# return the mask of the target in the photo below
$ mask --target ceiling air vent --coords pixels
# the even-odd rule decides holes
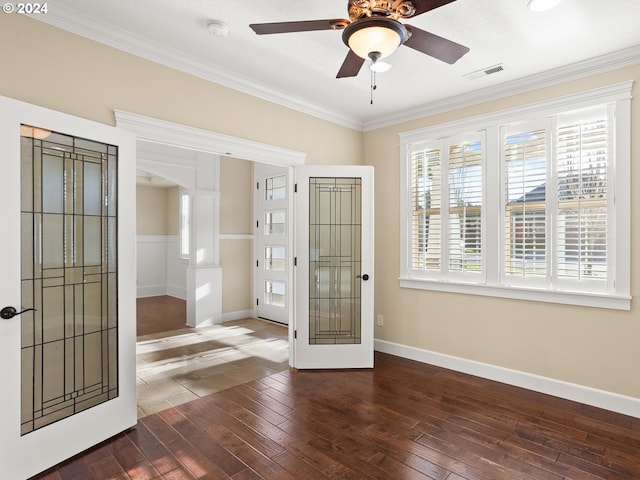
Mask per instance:
[[[467,79],[471,80],[497,73],[504,70],[503,66],[502,64],[498,64],[493,66],[488,67],[472,72],[462,75]]]

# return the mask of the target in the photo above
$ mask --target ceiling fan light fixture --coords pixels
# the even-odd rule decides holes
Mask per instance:
[[[556,6],[560,0],[529,0],[528,5],[529,9],[535,12],[541,12],[549,10]]]
[[[401,45],[407,40],[408,36],[407,30],[400,22],[387,18],[382,18],[370,17],[353,22],[346,27],[343,33],[343,41],[355,54],[364,59],[368,59],[371,52],[379,52],[378,60],[390,56]]]
[[[369,67],[371,71],[373,71],[377,73],[382,73],[387,71],[390,70],[392,65],[386,62],[382,61],[378,61],[374,63],[372,63]]]

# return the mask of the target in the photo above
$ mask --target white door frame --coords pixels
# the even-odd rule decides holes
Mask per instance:
[[[293,192],[294,166],[304,165],[306,158],[306,153],[283,148],[242,138],[222,134],[211,131],[174,123],[119,110],[115,110],[116,126],[125,130],[135,133],[138,140],[180,147],[220,155],[257,162],[283,166],[288,168],[289,191]],[[293,336],[293,302],[289,302],[289,364],[293,366],[295,355],[295,344]],[[289,195],[289,211],[294,212],[294,200],[293,195]],[[293,249],[289,248],[287,262],[293,266]],[[293,268],[289,268],[288,284],[293,286]],[[289,222],[289,235],[292,240],[294,232],[293,222]]]
[[[21,296],[20,279],[20,246],[21,231],[20,202],[20,122],[80,137],[110,142],[119,145],[118,172],[118,333],[119,396],[23,436],[20,435],[20,415],[21,379],[19,369],[21,363],[20,348],[20,316],[10,320],[0,320],[0,334],[2,349],[0,367],[0,383],[3,387],[3,406],[0,410],[0,462],[3,477],[17,479],[30,477],[94,445],[135,425],[137,421],[135,367],[135,214],[130,206],[135,204],[135,136],[112,127],[4,97],[0,97],[0,146],[6,181],[0,191],[0,204],[14,207],[3,214],[3,262],[8,268],[0,278],[0,306],[29,307],[20,303]]]

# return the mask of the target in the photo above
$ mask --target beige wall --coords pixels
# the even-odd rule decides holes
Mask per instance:
[[[252,162],[222,156],[220,160],[220,231],[221,235],[220,246],[220,261],[223,272],[223,287],[222,291],[223,301],[222,309],[223,313],[249,310],[253,309],[253,243],[252,239],[236,238],[225,239],[225,235],[248,235],[253,234],[253,189]]]
[[[399,289],[399,133],[405,131],[631,79],[640,80],[640,66],[578,81],[362,134],[170,69],[81,38],[20,15],[0,15],[0,45],[4,46],[1,59],[0,94],[112,125],[114,108],[306,152],[310,164],[370,163],[376,167],[376,313],[385,315],[385,326],[376,328],[376,336],[382,339],[640,398],[640,384],[637,371],[640,360],[640,319],[637,302],[633,301],[631,311],[627,312],[404,289]],[[640,196],[632,191],[632,294],[637,295],[639,248],[637,240],[640,226]],[[640,161],[640,103],[633,101],[632,181],[634,186],[640,184],[640,170],[634,166]],[[247,249],[236,243],[233,248],[222,247],[223,255],[238,256],[248,255]],[[247,281],[246,273],[236,272],[238,285]]]
[[[167,188],[167,207],[166,212],[167,234],[170,235],[179,235],[179,210],[180,206],[179,187],[173,187]]]
[[[633,300],[630,312],[456,294],[400,288],[398,279],[400,274],[399,261],[399,133],[624,81],[635,80],[634,97],[639,97],[640,65],[615,72],[538,91],[365,133],[365,158],[375,166],[376,186],[376,217],[375,256],[376,290],[375,313],[384,315],[385,327],[376,327],[376,338],[600,389],[640,399],[640,384],[638,373],[640,362],[640,314],[638,303]],[[639,296],[638,281],[640,210],[640,195],[635,194],[640,183],[640,103],[635,99],[632,104],[632,296]]]
[[[178,187],[165,188],[142,185],[137,185],[136,190],[136,231],[137,235],[177,235],[179,219],[178,214],[179,206]]]
[[[253,264],[253,242],[250,240],[222,240],[220,243],[220,251],[221,265],[223,274],[222,297],[222,312],[225,313],[252,310],[253,306],[253,270],[251,267]]]
[[[252,179],[253,163],[248,161],[221,156],[220,163],[220,234],[253,234],[253,183]]]
[[[0,45],[4,46],[1,57],[0,94],[13,98],[111,125],[115,123],[113,110],[117,109],[291,149],[307,153],[307,162],[313,164],[362,164],[362,138],[361,133],[183,73],[63,31],[22,15],[4,15],[0,16]]]
[[[167,235],[167,193],[166,189],[141,185],[137,185],[136,190],[136,233],[139,235]]]
[[[113,110],[118,109],[307,153],[307,164],[361,164],[364,158],[361,132],[339,126],[142,59],[69,33],[21,15],[0,15],[0,45],[6,46],[0,58],[0,95],[20,100],[110,125],[115,123]],[[251,269],[244,266],[251,248],[246,245],[225,245],[230,241],[223,241],[221,247],[221,263],[225,269],[223,313],[251,307]],[[221,200],[223,233],[250,233],[250,219],[245,220],[233,213],[237,206],[236,200],[229,202]],[[173,233],[173,227],[157,217],[158,225],[140,225],[139,234]],[[221,182],[227,196],[233,195],[224,182],[240,181],[231,173]],[[239,294],[237,286],[246,284],[247,295]]]

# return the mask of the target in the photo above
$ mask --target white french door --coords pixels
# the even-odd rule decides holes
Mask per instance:
[[[255,282],[256,311],[257,317],[288,325],[291,299],[289,280],[290,258],[289,246],[290,224],[289,204],[290,200],[290,182],[287,167],[278,166],[261,163],[254,163],[254,178],[256,186],[255,198],[256,240],[255,265],[256,269]]]
[[[296,216],[295,253],[298,264],[295,268],[296,286],[294,366],[298,368],[373,368],[374,346],[373,313],[374,309],[373,242],[374,201],[373,190],[373,167],[361,166],[296,166],[296,192],[295,203]]]
[[[3,478],[26,479],[136,424],[135,354],[135,136],[120,130],[0,96],[0,175],[4,184],[0,192],[0,223],[3,229],[0,239],[0,380],[3,398],[0,414],[0,464]]]

